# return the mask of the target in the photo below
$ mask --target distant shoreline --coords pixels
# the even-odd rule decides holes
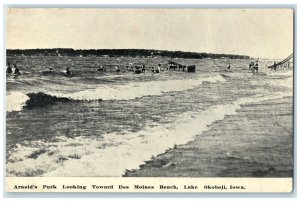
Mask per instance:
[[[137,57],[146,57],[150,58],[159,57],[182,58],[189,59],[204,59],[208,58],[215,59],[223,58],[230,59],[251,59],[250,56],[243,55],[225,54],[203,53],[194,52],[174,51],[161,50],[145,49],[83,49],[79,49],[77,50],[69,48],[55,48],[51,49],[6,49],[6,56],[61,56],[86,57],[91,56],[114,57],[126,56]]]

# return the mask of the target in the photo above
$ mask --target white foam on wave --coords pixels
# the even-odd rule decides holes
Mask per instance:
[[[7,96],[6,94],[6,110],[7,112],[18,111],[22,110],[22,109],[26,102],[29,98],[27,95],[21,92],[16,91],[12,91],[14,92],[10,92]]]
[[[227,115],[235,115],[242,104],[280,98],[285,94],[276,94],[271,96],[259,96],[252,98],[242,98],[229,104],[212,106],[200,112],[187,112],[178,116],[175,122],[170,124],[153,127],[148,126],[141,131],[119,135],[112,133],[104,135],[102,138],[84,137],[70,138],[62,137],[57,141],[50,143],[45,143],[40,141],[32,142],[31,147],[27,146],[19,146],[11,155],[7,164],[7,171],[8,175],[35,173],[39,170],[43,171],[42,176],[122,176],[127,170],[138,169],[140,165],[154,157],[177,145],[185,144],[194,139],[194,137],[209,129],[209,125],[218,120],[222,120]],[[46,152],[38,156],[36,159],[28,158],[29,153],[43,148]],[[24,151],[29,151],[25,154],[28,155],[24,157]]]
[[[131,73],[133,74],[124,74],[110,75],[103,75],[95,77],[93,77],[97,79],[110,78],[124,78],[133,77],[133,78],[137,76],[138,75]],[[143,76],[145,76],[145,74],[140,75]]]
[[[292,97],[293,87],[293,71],[288,71],[286,72],[273,72],[268,75],[272,75],[281,76],[283,77],[280,79],[271,79],[261,80],[260,83],[270,85],[277,87],[285,87],[291,94]],[[258,81],[252,81],[252,83],[256,82]]]
[[[291,70],[287,71],[272,71],[267,73],[268,75],[272,75],[285,76],[293,76],[293,71]]]
[[[145,96],[156,95],[161,95],[164,93],[174,91],[182,91],[192,89],[206,81],[207,82],[222,82],[226,80],[220,75],[217,75],[212,77],[195,79],[179,80],[154,81],[144,82],[132,83],[121,85],[115,85],[111,86],[107,85],[99,87],[95,89],[91,89],[77,92],[73,93],[63,93],[52,92],[48,91],[43,93],[53,96],[64,98],[68,98],[78,100],[100,100],[98,99],[107,100],[128,100],[138,98]],[[17,111],[21,111],[26,102],[29,98],[27,95],[21,92],[14,91],[6,96],[7,104],[7,112]],[[39,92],[39,90],[35,90],[35,93]]]
[[[78,100],[96,100],[100,99],[105,100],[128,100],[151,95],[161,95],[164,93],[174,91],[182,91],[192,89],[206,81],[207,82],[222,82],[226,80],[220,75],[218,75],[205,78],[192,79],[178,80],[154,81],[143,82],[124,84],[125,85],[101,86],[96,88],[68,94],[51,94],[60,97],[65,97]]]

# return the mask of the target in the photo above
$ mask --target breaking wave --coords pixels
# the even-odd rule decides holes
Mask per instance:
[[[225,80],[222,76],[218,75],[212,77],[195,79],[179,80],[153,81],[144,82],[136,83],[131,83],[123,85],[113,85],[109,86],[107,85],[98,87],[94,89],[85,90],[77,92],[71,93],[64,93],[64,94],[48,92],[34,92],[26,94],[21,92],[12,92],[6,96],[7,104],[7,112],[18,111],[22,110],[24,108],[31,109],[55,104],[56,102],[79,101],[85,101],[118,100],[128,100],[138,98],[145,96],[158,96],[168,92],[177,91],[182,91],[192,89],[200,85],[204,82],[224,82]]]
[[[25,105],[27,101],[30,98],[27,95],[21,92],[12,92],[6,96],[6,108],[7,112],[17,111],[21,111]]]
[[[76,100],[100,100],[98,99],[105,100],[128,100],[138,98],[145,96],[157,95],[161,95],[168,92],[175,91],[182,91],[192,89],[200,85],[204,82],[222,82],[226,80],[220,75],[210,77],[206,78],[193,79],[179,80],[153,81],[144,82],[136,83],[132,83],[123,85],[105,86],[98,87],[94,89],[91,89],[64,95],[63,96]]]
[[[23,108],[28,109],[32,109],[46,106],[55,104],[57,102],[66,102],[71,100],[69,98],[53,96],[42,92],[25,94],[21,92],[12,92],[12,93],[6,96],[7,108],[6,106],[7,112],[17,111],[21,111]]]
[[[128,132],[122,136],[114,133],[105,134],[101,138],[91,137],[82,137],[70,138],[61,136],[54,142],[33,141],[25,146],[18,145],[14,150],[13,155],[9,157],[7,165],[7,174],[10,176],[98,176],[121,176],[125,174],[127,170],[137,169],[147,161],[173,147],[176,145],[185,144],[193,140],[196,136],[209,129],[210,124],[216,121],[224,119],[226,116],[236,114],[241,105],[251,102],[257,102],[265,100],[276,99],[283,97],[284,93],[271,96],[257,96],[253,98],[243,98],[228,104],[218,105],[212,106],[202,111],[188,112],[182,114],[177,117],[175,122],[169,124],[154,126],[156,127],[146,126],[143,130],[136,132]]]

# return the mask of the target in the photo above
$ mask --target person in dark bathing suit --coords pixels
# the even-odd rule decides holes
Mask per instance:
[[[277,65],[275,61],[274,62],[273,68],[276,72],[277,66]]]
[[[69,67],[65,67],[65,73],[66,75],[70,75],[71,73]]]
[[[254,66],[254,73],[258,73],[258,62],[257,60]]]
[[[101,71],[106,71],[106,69],[102,66],[98,66],[98,69],[96,70]]]
[[[6,73],[8,74],[12,74],[13,71],[12,70],[11,65],[8,61],[7,66]]]
[[[254,62],[251,62],[249,65],[249,70],[252,70],[254,67]]]
[[[156,68],[152,67],[151,68],[152,73],[157,74],[155,73],[160,73],[160,69],[161,65],[159,63],[158,66]]]
[[[13,75],[17,76],[21,74],[16,64],[14,64],[14,70],[12,74]]]
[[[151,72],[154,73],[155,73],[155,71],[154,67],[151,67]]]
[[[15,75],[19,75],[20,73],[19,69],[17,68],[15,68],[15,70],[13,74]]]
[[[158,66],[156,70],[156,73],[160,73],[161,71],[161,64],[158,64]]]
[[[227,70],[230,70],[231,67],[230,62],[227,68]]]

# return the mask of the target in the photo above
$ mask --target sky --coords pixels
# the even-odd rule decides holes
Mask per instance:
[[[131,9],[93,8],[9,8],[6,14],[6,49],[15,49],[54,48],[93,49],[122,49],[126,48],[168,50],[231,54],[248,55],[252,57],[283,59],[293,52],[293,10],[289,9]]]

